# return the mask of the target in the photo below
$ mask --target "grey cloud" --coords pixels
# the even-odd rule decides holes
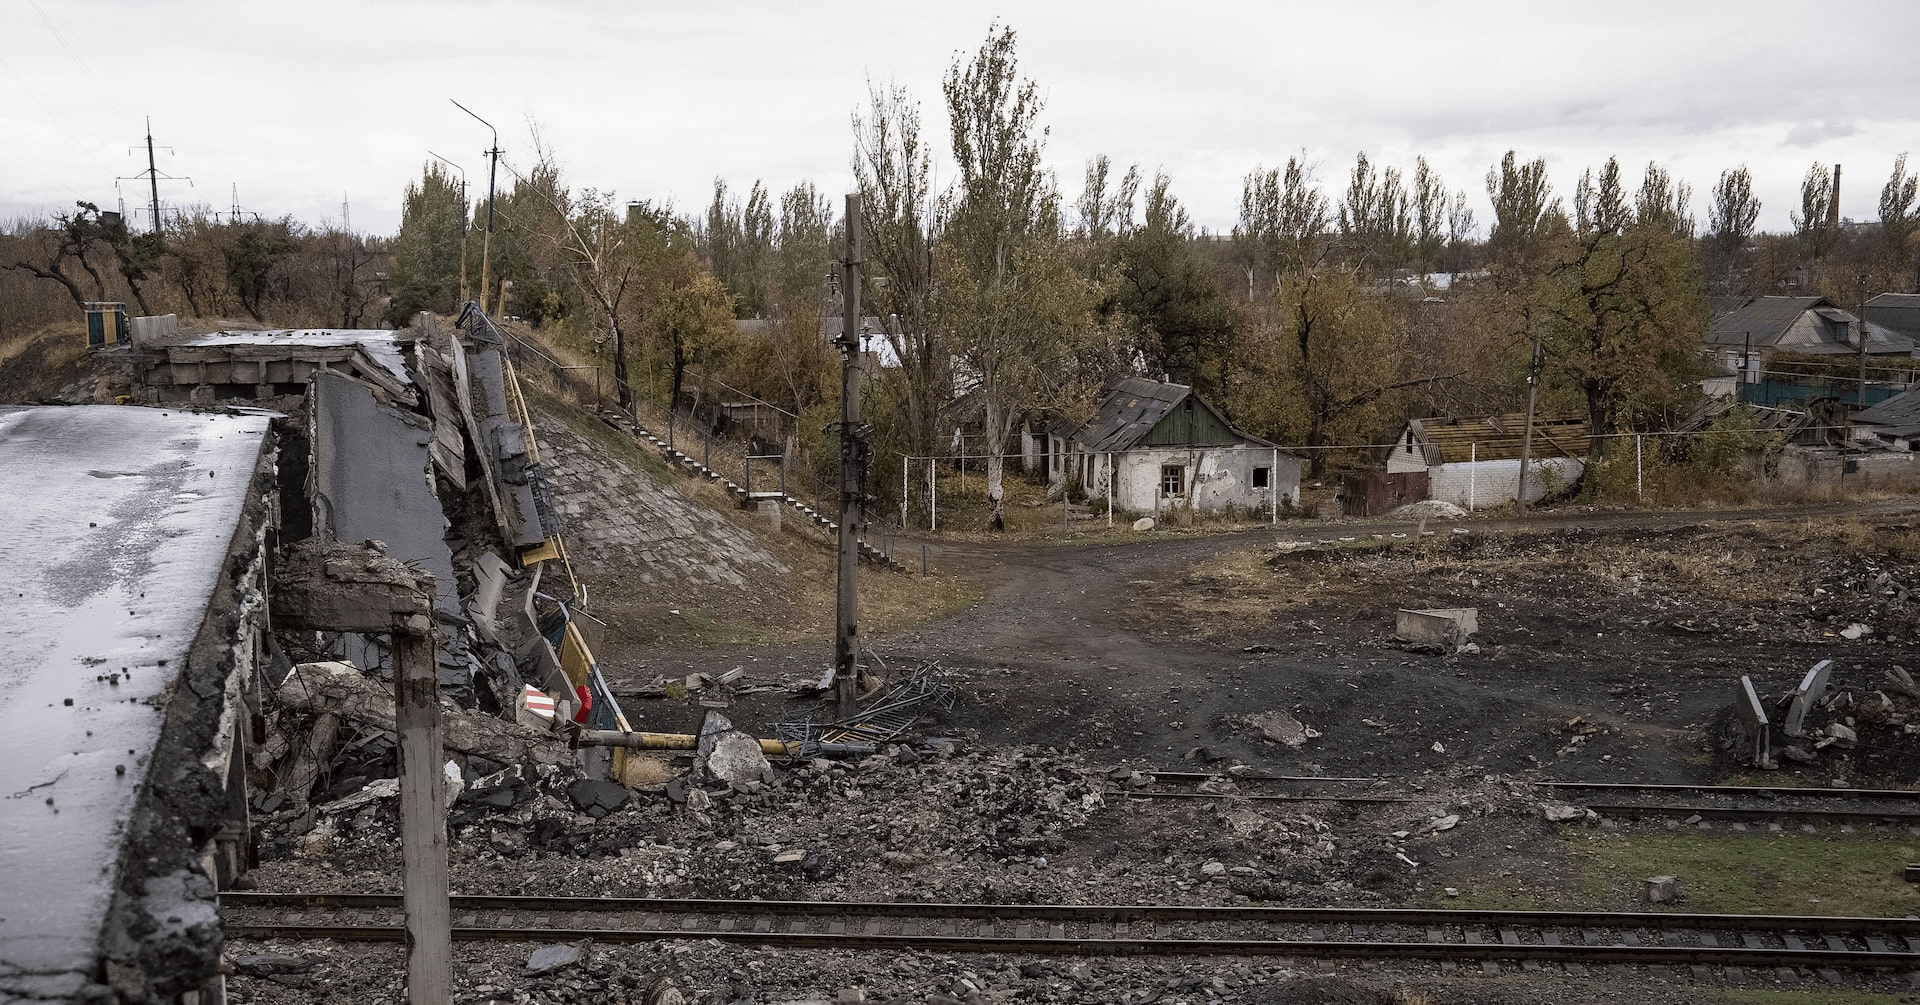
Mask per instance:
[[[1859,132],[1859,128],[1852,123],[1844,122],[1802,122],[1794,125],[1788,132],[1783,142],[1782,146],[1810,147],[1822,142],[1851,136]]]

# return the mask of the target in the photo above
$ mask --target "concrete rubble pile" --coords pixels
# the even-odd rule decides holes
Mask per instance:
[[[1868,666],[1822,660],[1791,685],[1778,689],[1745,676],[1720,732],[1720,746],[1742,764],[1767,770],[1794,768],[1816,772],[1824,783],[1844,787],[1897,787],[1905,784],[1920,764],[1920,685],[1907,669],[1897,664],[1884,665],[1875,680]]]

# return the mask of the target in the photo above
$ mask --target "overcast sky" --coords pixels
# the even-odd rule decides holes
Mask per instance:
[[[837,202],[850,183],[851,114],[865,103],[869,82],[899,81],[920,100],[927,134],[946,148],[941,73],[978,48],[996,18],[1018,30],[1020,67],[1046,95],[1047,156],[1069,201],[1079,193],[1089,156],[1166,171],[1197,223],[1219,233],[1233,227],[1244,175],[1303,153],[1335,199],[1358,151],[1408,172],[1422,153],[1451,189],[1465,188],[1486,231],[1485,172],[1507,150],[1546,158],[1556,195],[1569,197],[1581,170],[1615,154],[1634,183],[1652,159],[1691,183],[1703,226],[1711,187],[1723,169],[1745,163],[1754,174],[1764,230],[1786,230],[1808,165],[1843,163],[1842,215],[1871,220],[1897,153],[1920,145],[1920,4],[1905,0],[1774,3],[1140,3],[833,3],[466,2],[338,0],[331,3],[0,0],[0,220],[50,213],[81,199],[145,211],[145,121],[150,115],[161,174],[163,207],[199,203],[275,217],[338,223],[346,202],[356,232],[392,234],[404,189],[433,150],[462,166],[476,193],[484,194],[489,131],[450,103],[454,98],[497,126],[505,163],[524,168],[534,159],[533,122],[572,184],[699,210],[718,175],[742,191],[759,177],[777,192],[808,178]]]

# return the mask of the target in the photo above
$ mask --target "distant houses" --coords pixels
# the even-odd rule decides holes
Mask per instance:
[[[1741,387],[1765,384],[1772,359],[1781,354],[1841,357],[1860,355],[1862,334],[1866,338],[1865,356],[1913,358],[1917,343],[1915,337],[1872,321],[1865,321],[1821,296],[1768,296],[1751,298],[1713,319],[1706,333],[1705,344],[1712,361],[1739,375]]]

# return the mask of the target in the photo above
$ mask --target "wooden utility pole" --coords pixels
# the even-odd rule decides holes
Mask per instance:
[[[859,276],[862,264],[861,197],[857,194],[846,195],[846,256],[843,262],[843,332],[838,344],[843,353],[842,414],[840,429],[840,515],[838,533],[838,571],[836,613],[835,688],[840,716],[852,715],[859,690],[857,614],[858,533],[863,519],[862,492],[864,487],[867,448],[860,418],[861,359],[860,335],[861,315]]]
[[[1531,458],[1531,443],[1537,390],[1544,359],[1544,347],[1540,331],[1536,327],[1528,380],[1528,393],[1523,432],[1516,499],[1516,514],[1524,513],[1527,507],[1526,492],[1528,469]]]

